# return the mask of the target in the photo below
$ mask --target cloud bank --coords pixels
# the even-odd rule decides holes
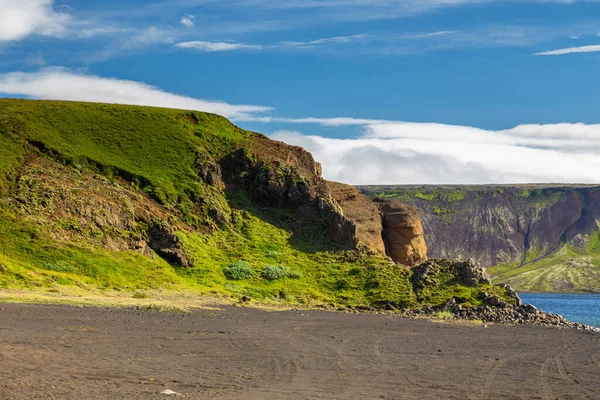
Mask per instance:
[[[32,34],[39,34],[49,36],[62,34],[65,30],[66,25],[70,20],[70,16],[63,13],[56,12],[52,5],[54,0],[0,0],[0,42],[14,41],[23,39]]]
[[[428,123],[412,123],[359,120],[348,118],[337,118],[315,122],[330,126],[342,126],[357,125],[363,126],[363,134],[354,139],[335,139],[312,135],[305,135],[295,131],[279,131],[272,135],[274,139],[301,146],[312,152],[317,160],[323,164],[324,175],[326,179],[354,184],[475,184],[498,183],[600,183],[600,125],[570,124],[538,125],[523,125],[507,130],[492,131],[470,127]]]
[[[271,110],[270,107],[247,105],[233,105],[223,102],[198,99],[179,95],[167,92],[153,86],[138,82],[80,74],[66,69],[58,68],[49,68],[33,73],[16,72],[0,74],[0,94],[29,97],[29,98],[125,104],[194,110],[219,114],[231,119],[240,118],[247,119],[256,113],[260,113]]]

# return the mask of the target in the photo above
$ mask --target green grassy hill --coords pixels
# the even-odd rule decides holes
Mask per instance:
[[[412,286],[410,269],[393,263],[390,259],[367,250],[357,250],[333,241],[328,233],[331,220],[323,192],[325,186],[309,153],[238,128],[220,116],[197,112],[129,106],[64,102],[2,99],[0,103],[0,291],[21,290],[56,293],[114,291],[142,297],[140,292],[179,291],[238,299],[244,295],[261,301],[300,304],[368,305],[390,303],[400,307],[419,306],[419,295]],[[440,295],[428,294],[434,303],[442,303],[454,293],[461,295],[468,304],[479,305],[481,291],[504,294],[500,287],[467,288],[458,280],[449,279]]]

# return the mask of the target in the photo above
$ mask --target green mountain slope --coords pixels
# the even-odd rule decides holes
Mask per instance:
[[[505,289],[488,285],[470,286],[459,279],[447,279],[439,292],[420,294],[411,282],[412,271],[369,249],[357,247],[355,241],[333,241],[331,231],[342,216],[320,175],[320,167],[305,151],[238,128],[222,117],[203,113],[142,107],[63,102],[0,99],[0,288],[66,293],[76,290],[136,291],[141,290],[185,291],[235,298],[246,296],[265,301],[308,304],[323,303],[355,305],[390,304],[402,307],[417,306],[424,298],[434,305],[441,304],[454,294],[460,294],[465,304],[480,305],[483,291],[505,297]]]

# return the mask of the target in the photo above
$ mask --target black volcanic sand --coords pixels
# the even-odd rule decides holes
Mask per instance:
[[[383,315],[362,315],[309,311],[268,312],[238,307],[223,307],[221,311],[199,310],[185,315],[147,311],[38,305],[0,304],[0,399],[158,399],[162,398],[221,399],[590,399],[600,399],[600,338],[598,334],[552,328],[492,325],[488,327],[433,323],[425,320],[409,320]],[[182,396],[159,394],[166,389],[178,392]]]

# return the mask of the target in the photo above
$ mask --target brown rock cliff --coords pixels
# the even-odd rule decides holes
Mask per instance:
[[[420,264],[427,260],[427,248],[425,242],[423,229],[418,211],[413,207],[389,200],[375,199],[375,201],[378,205],[382,216],[382,234],[387,254],[395,261],[412,266]]]
[[[417,265],[428,258],[419,214],[415,209],[393,201],[374,201],[352,186],[334,182],[327,182],[321,176],[321,165],[315,161],[311,154],[302,148],[271,140],[261,134],[252,134],[247,147],[238,150],[221,160],[225,187],[243,187],[248,189],[257,202],[270,206],[286,206],[295,208],[298,219],[308,223],[311,219],[315,221],[325,218],[329,221],[329,232],[335,241],[346,248],[358,248],[364,245],[372,250],[388,256],[396,262],[411,266]]]
[[[334,182],[327,182],[332,198],[341,208],[343,217],[350,223],[353,234],[357,242],[390,257],[396,262],[411,266],[417,265],[427,260],[427,252],[420,217],[416,209],[394,201],[377,199],[373,200],[362,194],[356,187]]]

